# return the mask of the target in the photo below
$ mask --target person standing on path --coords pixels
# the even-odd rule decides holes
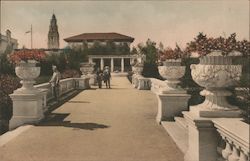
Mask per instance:
[[[60,82],[61,76],[59,71],[58,71],[57,67],[53,65],[52,67],[53,73],[52,77],[49,82],[51,84],[52,90],[53,95],[55,100],[58,102],[59,102],[59,92]]]
[[[101,88],[102,88],[102,85],[103,73],[100,69],[101,68],[97,68],[96,74],[97,78],[98,87]]]
[[[103,76],[105,84],[106,84],[106,88],[112,88],[110,86],[110,82],[111,74],[108,66],[106,66],[103,72]]]

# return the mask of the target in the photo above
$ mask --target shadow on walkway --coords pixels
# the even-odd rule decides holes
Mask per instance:
[[[93,130],[100,129],[109,128],[109,126],[101,124],[93,123],[71,123],[71,121],[63,121],[66,117],[70,115],[70,113],[51,113],[51,114],[47,116],[47,118],[43,120],[43,121],[36,125],[39,126],[60,126],[73,128],[78,129],[89,130]]]
[[[88,101],[69,101],[66,103],[91,103]]]

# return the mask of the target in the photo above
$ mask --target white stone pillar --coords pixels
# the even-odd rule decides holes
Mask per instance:
[[[186,161],[216,161],[218,157],[217,150],[218,143],[219,139],[219,136],[215,128],[211,119],[212,118],[202,118],[198,116],[197,116],[191,112],[183,112],[184,116],[188,123],[188,149],[185,154],[184,159]]]
[[[101,62],[100,67],[102,71],[104,68],[104,62],[103,58],[101,58]]]
[[[121,72],[124,72],[124,58],[121,58]]]
[[[111,58],[111,72],[115,71],[114,70],[114,58]]]
[[[166,121],[173,120],[175,116],[176,116],[180,115],[182,111],[184,111],[188,110],[188,100],[189,100],[191,96],[183,91],[182,91],[178,93],[172,93],[164,94],[158,93],[156,94],[158,99],[158,112],[156,118],[157,123],[161,124],[161,121]]]
[[[10,130],[11,130],[25,124],[29,124],[38,123],[44,116],[44,106],[43,108],[44,101],[43,103],[44,96],[43,92],[39,91],[41,92],[28,93],[30,94],[15,93],[15,92],[12,94],[10,96],[13,102],[13,115],[9,123],[9,126]]]

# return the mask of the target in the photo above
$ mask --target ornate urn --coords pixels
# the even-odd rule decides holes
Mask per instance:
[[[39,92],[39,90],[32,85],[35,83],[35,79],[40,75],[40,67],[36,67],[37,61],[33,60],[27,60],[27,62],[23,61],[20,62],[15,68],[15,72],[16,74],[21,80],[22,87],[16,90],[15,93],[21,93],[25,94],[34,93],[32,94]]]
[[[166,79],[165,82],[166,82],[166,86],[163,90],[163,93],[165,93],[169,91],[173,92],[174,91],[179,91],[183,89],[178,86],[178,85],[180,82],[180,80],[179,79],[184,76],[185,72],[185,66],[181,66],[181,59],[167,59],[164,63],[163,61],[163,66],[158,66],[158,69],[161,76]]]
[[[238,108],[232,105],[227,102],[226,97],[231,95],[231,92],[226,89],[235,85],[240,79],[241,74],[242,70],[242,65],[232,65],[232,56],[223,56],[221,52],[215,51],[205,56],[200,59],[200,64],[194,65],[196,64],[191,64],[191,73],[193,80],[201,86],[206,88],[199,93],[205,97],[205,101],[201,104],[197,105],[199,108],[199,110],[203,109],[211,111],[227,111],[229,112],[220,113],[220,116],[229,117],[233,117],[229,111],[238,110]],[[211,112],[207,112],[205,113],[199,112],[200,116],[211,117],[216,116]]]
[[[81,73],[82,71],[82,76],[87,76],[88,74],[92,74],[94,71],[94,65],[96,64],[86,62],[85,63],[81,63],[80,66],[81,66],[80,69]]]

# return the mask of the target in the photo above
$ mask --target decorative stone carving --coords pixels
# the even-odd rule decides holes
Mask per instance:
[[[94,71],[94,65],[96,64],[90,63],[81,63],[80,66],[81,64],[80,70],[84,76],[85,75],[92,74]]]
[[[22,81],[20,82],[24,85],[22,87],[14,91],[14,93],[10,95],[11,98],[13,102],[13,115],[10,121],[9,126],[10,129],[13,129],[19,126],[24,124],[35,123],[39,122],[44,116],[44,98],[46,94],[46,91],[43,91],[36,88],[32,85],[35,83],[34,79],[38,77],[40,73],[40,67],[36,67],[36,61],[32,60],[28,60],[27,62],[20,62],[19,67],[18,65],[15,69],[16,74]]]
[[[166,79],[165,81],[167,85],[163,90],[163,93],[168,91],[172,91],[173,92],[177,90],[179,91],[182,90],[178,85],[180,82],[180,80],[179,79],[184,76],[185,72],[185,66],[159,66],[158,69],[161,76]]]
[[[94,85],[96,81],[96,78],[94,74],[93,75],[94,69],[95,64],[94,63],[90,63],[86,62],[87,63],[81,63],[80,66],[81,64],[80,70],[82,73],[81,79],[82,78],[83,78],[87,81],[85,81],[86,87],[90,87],[87,82],[89,81],[89,84]],[[87,79],[88,78],[90,79]]]
[[[198,83],[201,86],[207,88],[199,93],[207,98],[205,100],[202,104],[198,105],[200,107],[198,108],[213,110],[238,110],[238,108],[234,106],[229,104],[226,100],[226,97],[231,95],[231,91],[230,93],[226,88],[234,85],[240,80],[241,73],[241,69],[242,69],[241,65],[204,65],[200,64],[194,65],[195,64],[191,65],[191,73],[194,81]]]
[[[21,80],[22,87],[16,90],[15,93],[19,93],[26,94],[32,93],[33,94],[39,92],[39,90],[34,87],[33,84],[35,83],[35,79],[40,75],[40,67],[36,67],[36,63],[38,63],[34,60],[29,60],[26,62],[22,61],[15,69],[15,72],[16,74]]]

